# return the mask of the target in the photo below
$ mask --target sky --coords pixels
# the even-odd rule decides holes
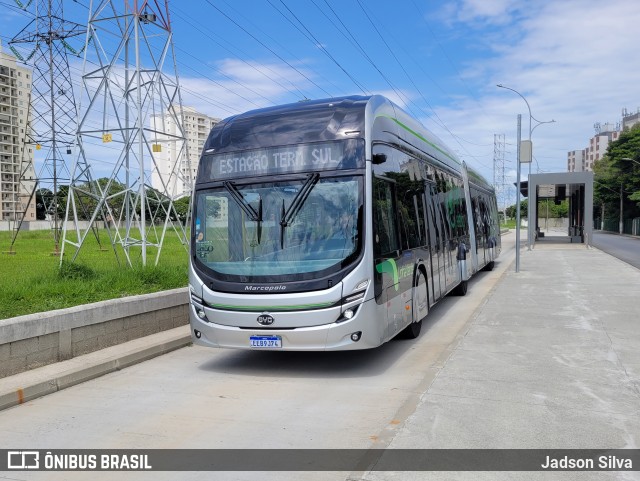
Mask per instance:
[[[527,140],[531,121],[534,160],[531,172],[566,172],[567,151],[584,149],[595,132],[594,123],[620,123],[623,108],[634,114],[640,107],[640,3],[636,0],[425,0],[182,0],[168,2],[182,102],[209,116],[223,118],[248,110],[303,100],[352,95],[384,94],[422,122],[467,163],[492,181],[495,135],[505,135],[505,180],[515,182],[517,115],[522,113],[522,138]],[[0,39],[4,47],[33,17],[34,2],[24,13],[13,0],[0,0]],[[86,25],[91,0],[64,0],[64,18]],[[80,84],[82,61],[74,57],[70,61],[73,83]],[[83,38],[68,40],[76,50],[82,49]],[[499,83],[520,93],[499,88]],[[126,2],[114,1],[118,8]]]

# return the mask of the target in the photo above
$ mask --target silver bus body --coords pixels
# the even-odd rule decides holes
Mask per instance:
[[[467,280],[481,269],[491,269],[501,249],[496,202],[491,186],[456,157],[441,141],[389,100],[379,96],[327,100],[291,105],[291,122],[304,120],[305,112],[327,112],[328,124],[316,139],[314,133],[293,131],[290,144],[309,154],[308,145],[325,149],[330,158],[332,146],[320,142],[345,140],[344,149],[360,156],[340,172],[323,166],[320,174],[284,149],[282,136],[275,127],[269,131],[269,122],[286,125],[288,107],[255,111],[222,122],[226,125],[214,127],[204,149],[195,189],[189,278],[191,298],[189,313],[193,343],[204,346],[244,349],[289,350],[342,350],[375,348],[401,333],[411,338],[418,336],[422,319],[439,299],[454,291],[465,294]],[[340,202],[330,197],[333,191],[347,195],[350,210],[357,213],[352,241],[359,244],[336,264],[323,267],[315,279],[313,266],[323,266],[322,252],[299,255],[300,272],[294,271],[297,260],[278,261],[278,255],[284,253],[298,217],[307,216],[311,231],[323,222],[324,210],[307,205],[319,191],[324,193],[324,200]],[[226,221],[213,221],[205,211],[216,199],[224,197],[217,209],[225,208],[229,226],[221,242],[205,239]],[[244,126],[262,146],[249,145],[249,140],[240,137],[235,148],[233,125]],[[243,256],[261,249],[269,230],[275,232],[274,246],[263,250],[268,254]],[[277,190],[283,201],[266,205],[263,199]],[[296,252],[315,245],[307,239],[295,247]],[[275,167],[266,167],[268,157],[282,161]],[[277,219],[269,220],[265,212],[275,211]],[[278,178],[292,179],[290,184],[278,184]],[[206,162],[218,162],[215,172]],[[234,156],[234,151],[246,153],[245,157]],[[249,176],[242,169],[255,169]]]

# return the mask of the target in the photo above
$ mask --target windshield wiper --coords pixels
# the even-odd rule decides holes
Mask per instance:
[[[257,222],[257,240],[259,245],[261,241],[262,225],[262,198],[260,197],[257,210],[247,202],[235,185],[232,182],[226,181],[222,184],[238,205],[249,218],[252,221]]]
[[[283,199],[281,211],[280,232],[280,239],[281,249],[284,249],[284,233],[285,229],[295,217],[306,201],[311,191],[320,178],[320,174],[316,172],[308,175],[307,179],[294,198],[288,209],[285,210],[284,199]]]

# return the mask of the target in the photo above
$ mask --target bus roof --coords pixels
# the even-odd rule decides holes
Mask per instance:
[[[451,168],[460,171],[462,162],[458,158],[443,142],[409,114],[385,97],[378,95],[371,96],[353,96],[316,100],[310,100],[253,110],[227,118],[214,126],[204,145],[204,153],[219,153],[257,149],[266,145],[279,146],[301,143],[345,139],[345,133],[353,133],[364,137],[367,110],[371,112],[374,118],[381,112],[393,112],[394,121],[401,126],[405,134],[420,139],[443,154],[439,158]],[[476,184],[491,189],[491,185],[478,173],[469,167],[470,179]]]
[[[339,98],[300,102],[250,111],[225,119],[213,128],[204,146],[205,152],[211,152],[214,148],[216,153],[259,148],[265,145],[275,146],[316,141],[327,141],[344,138],[344,132],[364,132],[365,108],[369,97],[354,96]]]

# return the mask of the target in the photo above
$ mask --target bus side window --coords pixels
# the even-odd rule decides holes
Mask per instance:
[[[397,218],[393,193],[393,187],[392,183],[379,178],[374,178],[374,187],[373,191],[374,203],[374,249],[375,257],[382,257],[388,254],[399,250],[396,223]]]

